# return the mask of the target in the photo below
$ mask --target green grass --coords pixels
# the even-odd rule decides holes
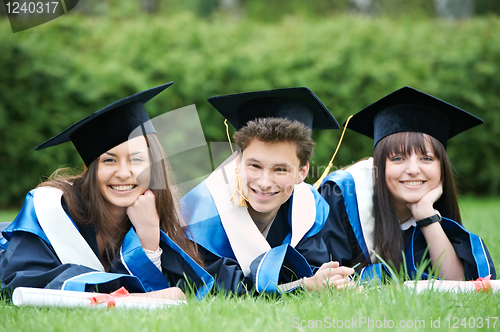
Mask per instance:
[[[90,331],[158,331],[282,331],[305,330],[312,327],[329,327],[355,323],[361,330],[383,330],[384,323],[387,330],[416,330],[434,330],[430,323],[439,320],[441,328],[453,327],[454,323],[459,330],[470,330],[459,323],[465,318],[467,322],[478,324],[480,319],[486,327],[488,317],[491,331],[500,328],[500,324],[494,317],[500,317],[500,311],[497,296],[483,293],[462,294],[430,292],[415,294],[408,290],[401,290],[393,286],[385,286],[380,289],[374,288],[366,289],[362,292],[350,291],[332,291],[319,294],[301,292],[276,299],[264,297],[243,297],[239,298],[209,297],[199,304],[192,298],[189,305],[165,309],[145,310],[107,310],[40,308],[20,308],[7,305],[0,305],[0,331]],[[403,327],[414,327],[397,329]]]
[[[125,331],[229,331],[296,331],[313,330],[320,327],[331,329],[356,323],[352,328],[364,331],[385,330],[414,330],[425,331],[437,330],[438,321],[442,330],[475,330],[482,321],[483,330],[500,330],[500,323],[493,317],[500,317],[500,299],[498,295],[479,293],[461,294],[441,292],[428,292],[416,294],[407,289],[402,290],[393,285],[367,288],[360,292],[352,290],[342,291],[326,291],[321,294],[302,292],[287,294],[279,298],[263,296],[255,297],[234,297],[210,296],[198,303],[193,297],[188,300],[189,305],[155,310],[100,310],[15,307],[0,301],[0,331]],[[481,199],[468,197],[461,199],[465,227],[483,237],[495,262],[500,260],[500,249],[497,244],[500,198]],[[13,217],[15,213],[0,214],[0,222]],[[476,328],[472,328],[471,323],[475,323]]]
[[[15,218],[17,214],[20,211],[16,210],[7,210],[5,211],[0,211],[0,223],[3,222],[12,222]]]

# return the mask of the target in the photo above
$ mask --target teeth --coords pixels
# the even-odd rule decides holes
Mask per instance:
[[[418,186],[423,184],[425,182],[423,181],[403,181],[404,184],[410,186]]]
[[[134,185],[112,185],[110,186],[113,190],[120,191],[126,191],[131,190],[136,186]]]
[[[268,193],[263,192],[255,191],[258,195],[263,196],[272,196],[276,194],[277,193],[272,192]]]

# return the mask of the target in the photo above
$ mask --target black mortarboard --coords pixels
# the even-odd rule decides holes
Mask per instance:
[[[421,132],[436,138],[446,148],[448,139],[466,130],[483,123],[481,119],[453,105],[410,87],[405,86],[370,105],[354,115],[347,124],[348,128],[374,139],[374,147],[383,138],[392,134],[400,132]]]
[[[250,121],[258,118],[277,117],[287,118],[291,120],[296,120],[303,123],[308,127],[312,129],[338,129],[339,125],[330,112],[313,92],[309,89],[305,87],[300,87],[296,88],[290,88],[260,91],[226,95],[212,97],[207,99],[238,131]]]
[[[127,97],[113,103],[97,111],[72,125],[57,135],[36,147],[35,150],[39,150],[69,141],[73,143],[86,165],[89,165],[103,153],[135,136],[155,132],[148,115],[144,107],[145,102],[146,103],[174,83],[171,82]],[[142,128],[142,130],[135,130],[138,128]]]

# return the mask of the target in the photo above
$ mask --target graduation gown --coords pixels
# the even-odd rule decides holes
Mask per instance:
[[[109,293],[123,286],[131,293],[140,293],[164,289],[173,286],[184,288],[194,286],[197,290],[197,299],[201,299],[210,291],[214,279],[162,231],[160,237],[162,271],[160,271],[148,257],[142,248],[140,241],[133,228],[128,231],[118,252],[110,265],[110,272],[105,272],[100,259],[94,227],[80,225],[71,220],[65,209],[61,190],[49,187],[42,187],[31,191],[26,196],[24,206],[12,224],[2,232],[5,251],[0,251],[0,274],[2,291],[7,293],[19,286],[80,291]]]
[[[341,265],[352,266],[359,262],[365,260],[370,264],[360,272],[362,279],[368,279],[376,277],[381,278],[382,271],[388,272],[382,264],[378,264],[373,251],[374,234],[374,219],[372,215],[373,205],[373,182],[372,178],[373,158],[356,163],[345,170],[339,170],[326,177],[318,190],[330,205],[330,211],[328,220],[321,232],[329,251],[334,253],[333,259],[339,261]],[[483,240],[476,235],[469,232],[462,226],[450,219],[443,217],[441,224],[464,267],[465,279],[472,280],[490,275],[496,279],[495,268]],[[412,226],[403,231],[405,251],[406,267],[410,277],[415,279],[418,264],[421,262],[427,246],[424,236],[418,227]],[[429,276],[424,272],[423,278]]]
[[[292,290],[296,285],[286,288],[280,285],[305,277],[313,276],[313,270],[329,260],[325,245],[318,233],[325,223],[329,209],[328,205],[315,189],[304,183],[296,185],[290,199],[280,207],[266,237],[262,235],[251,218],[246,207],[239,207],[230,200],[235,187],[235,163],[233,155],[202,182],[181,199],[183,215],[189,226],[191,239],[197,243],[204,259],[205,269],[216,279],[216,290],[240,294],[252,290],[259,292],[281,293]]]

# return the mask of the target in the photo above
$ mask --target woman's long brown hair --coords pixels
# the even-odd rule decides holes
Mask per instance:
[[[425,144],[426,140],[431,143],[435,157],[440,161],[441,169],[441,179],[443,187],[443,194],[433,205],[442,215],[462,224],[453,176],[453,170],[444,146],[436,139],[423,133],[403,132],[391,135],[379,141],[376,146],[374,152],[374,193],[373,200],[375,224],[374,233],[374,247],[378,255],[388,262],[392,262],[396,268],[400,268],[403,263],[402,251],[404,250],[403,237],[399,221],[396,215],[386,181],[385,176],[387,158],[394,154],[410,155],[412,151],[426,155],[426,149]]]
[[[51,186],[61,189],[69,213],[76,222],[83,225],[91,225],[96,229],[96,234],[100,234],[104,243],[104,254],[101,259],[105,265],[109,265],[118,251],[125,236],[132,225],[128,218],[121,224],[115,224],[111,222],[111,218],[107,211],[104,198],[99,190],[97,176],[98,158],[82,173],[77,175],[70,175],[70,168],[61,168],[55,171],[46,182],[42,182],[39,186]],[[155,195],[155,202],[160,221],[160,229],[164,232],[191,257],[202,266],[202,262],[195,243],[188,240],[186,234],[187,230],[184,226],[180,210],[179,198],[175,191],[173,182],[170,175],[170,168],[162,147],[155,134],[145,134],[149,149],[151,165],[151,181],[150,185]]]

